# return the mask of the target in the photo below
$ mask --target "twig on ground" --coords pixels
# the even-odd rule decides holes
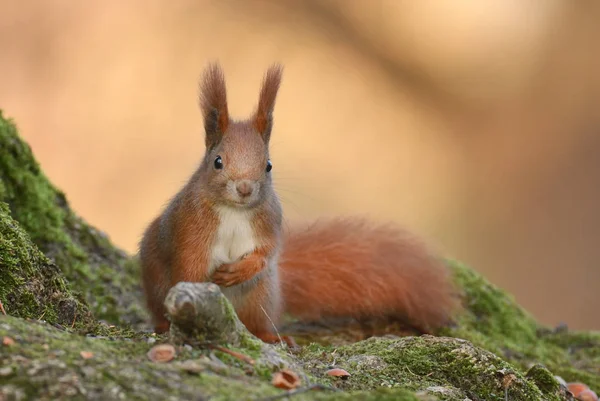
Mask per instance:
[[[221,346],[210,344],[209,343],[209,348],[223,352],[236,358],[251,365],[254,365],[255,361],[251,358],[248,356],[235,351],[233,351]]]
[[[268,319],[272,325],[274,329],[274,330],[278,337],[281,344],[286,345],[288,344],[284,342],[274,323],[268,314],[262,306],[263,305],[260,305],[261,309]]]
[[[7,314],[1,301],[0,302],[0,311],[1,311],[3,315],[7,315]]]

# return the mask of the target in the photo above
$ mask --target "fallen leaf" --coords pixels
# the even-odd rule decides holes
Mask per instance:
[[[80,354],[81,357],[85,359],[89,359],[93,358],[94,354],[92,352],[86,351],[81,351]]]
[[[595,392],[589,389],[588,389],[581,391],[576,398],[581,401],[598,401],[598,397]]]
[[[300,384],[300,379],[296,373],[288,369],[284,369],[284,370],[277,372],[273,375],[272,382],[272,386],[282,389],[289,390],[297,388]]]
[[[571,382],[573,383],[567,383],[567,387],[570,392],[576,397],[578,397],[581,392],[589,389],[589,387],[583,383],[575,382]]]
[[[346,371],[344,369],[338,368],[333,368],[335,369],[331,369],[326,372],[327,375],[335,377],[338,377],[345,380],[346,379],[351,375]]]
[[[160,344],[154,346],[148,351],[147,355],[150,360],[154,362],[162,363],[171,361],[175,356],[176,352],[174,346],[170,344]]]
[[[10,337],[6,336],[4,336],[3,341],[3,345],[7,346],[11,346],[15,344],[15,340]]]

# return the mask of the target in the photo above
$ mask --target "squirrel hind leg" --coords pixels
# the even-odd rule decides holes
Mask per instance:
[[[167,332],[170,328],[170,321],[166,317],[166,309],[163,304],[157,297],[149,297],[147,301],[147,307],[151,314],[152,319],[152,323],[154,328],[155,333],[160,334]]]
[[[154,326],[154,332],[157,334],[162,334],[170,330],[170,322],[165,318],[160,320],[155,321]]]
[[[155,332],[158,334],[168,331],[170,327],[170,323],[166,316],[167,311],[164,303],[167,291],[155,282],[151,285],[145,282],[144,290],[147,308],[150,313]]]
[[[269,343],[273,343],[284,342],[292,348],[297,346],[293,338],[286,336],[280,336],[275,332],[281,313],[279,292],[274,278],[266,276],[257,282],[254,288],[246,295],[241,308],[236,311],[240,320],[252,334],[264,342]]]
[[[168,271],[166,266],[163,262],[163,257],[158,239],[161,218],[157,216],[146,231],[140,244],[140,248],[139,252],[141,273],[141,283],[147,309],[150,313],[155,332],[158,333],[163,333],[169,330],[171,324],[166,317],[166,309],[164,305],[165,298],[169,289],[168,276]]]

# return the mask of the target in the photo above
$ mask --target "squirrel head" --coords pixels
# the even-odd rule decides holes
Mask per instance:
[[[255,206],[267,198],[273,190],[271,176],[272,165],[269,156],[269,144],[273,122],[273,111],[282,73],[282,67],[276,64],[269,68],[263,80],[256,111],[251,118],[240,121],[233,121],[229,116],[224,75],[220,66],[214,62],[206,68],[201,82],[200,95],[200,106],[204,120],[206,152],[201,169],[203,180],[202,184],[206,194],[213,203],[243,208]]]

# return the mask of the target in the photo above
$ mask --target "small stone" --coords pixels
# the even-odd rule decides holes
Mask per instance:
[[[181,369],[187,372],[197,374],[205,370],[204,366],[192,360],[186,360],[179,365]]]
[[[449,399],[465,399],[463,394],[459,389],[451,387],[437,386],[432,386],[425,389],[429,392],[437,395],[438,394],[443,396]],[[420,392],[416,394],[419,399],[429,400],[427,392]],[[435,400],[439,399],[436,396]]]
[[[89,366],[83,366],[81,369],[82,372],[84,376],[89,377],[91,377],[95,375],[96,374],[96,370],[93,367]]]
[[[68,386],[63,390],[65,395],[71,397],[76,396],[78,392],[76,388],[69,386]]]
[[[13,369],[11,366],[7,366],[7,367],[0,368],[0,376],[2,376],[2,377],[11,375],[13,373]]]
[[[42,368],[38,363],[35,363],[34,366],[27,370],[27,374],[30,376],[34,376],[37,375]]]
[[[6,384],[1,387],[0,392],[0,400],[13,400],[18,401],[27,400],[26,395],[24,391],[16,386],[12,384]]]
[[[154,362],[163,363],[171,361],[175,356],[176,352],[174,346],[170,344],[160,344],[154,346],[148,351],[147,355],[150,360]]]
[[[564,385],[562,386],[567,387],[567,383],[561,376],[555,375],[555,379],[560,383],[558,384]]]
[[[15,355],[11,357],[11,359],[12,361],[17,363],[24,364],[29,362],[29,359],[26,358],[20,355]]]

